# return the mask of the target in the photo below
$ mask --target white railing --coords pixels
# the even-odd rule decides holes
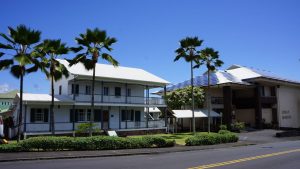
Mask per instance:
[[[142,96],[116,96],[108,95],[110,96],[104,95],[102,96],[98,94],[97,93],[94,97],[95,102],[98,103],[115,103],[134,104],[141,104],[160,105],[165,105],[164,99],[156,97],[151,97],[147,98]],[[81,102],[91,102],[91,95],[79,94],[77,96],[76,94],[75,100]]]

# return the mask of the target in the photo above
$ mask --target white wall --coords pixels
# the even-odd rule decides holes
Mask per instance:
[[[279,126],[282,127],[299,128],[300,126],[300,89],[298,88],[286,86],[280,86],[280,88],[277,88],[278,97],[278,114]]]
[[[59,86],[62,86],[62,95],[67,95],[68,93],[68,81],[74,78],[74,75],[69,75],[68,79],[67,77],[66,79],[63,75],[62,79],[59,79],[61,80],[55,82],[54,85],[55,95],[58,95],[59,93]],[[49,91],[50,94],[52,92],[50,91]],[[51,90],[51,88],[49,89]]]

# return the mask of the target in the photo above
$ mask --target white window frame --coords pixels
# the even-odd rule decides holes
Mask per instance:
[[[44,115],[44,111],[43,110],[45,109],[38,108],[36,110],[35,108],[34,122],[37,123],[44,123],[44,119],[45,119]],[[39,111],[40,109],[40,113]]]

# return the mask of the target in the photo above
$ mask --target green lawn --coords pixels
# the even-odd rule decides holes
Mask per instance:
[[[160,136],[166,139],[175,140],[176,142],[176,144],[181,145],[185,145],[185,140],[189,137],[193,135],[193,133],[192,132],[188,132],[186,133],[182,133],[166,134],[153,134],[153,136]],[[139,136],[129,136],[132,137],[141,137]],[[200,133],[199,131],[198,133]]]

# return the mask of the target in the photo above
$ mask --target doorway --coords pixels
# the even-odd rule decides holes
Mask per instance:
[[[102,129],[105,130],[109,129],[109,111],[108,110],[104,110],[102,111],[103,115],[103,124]]]

